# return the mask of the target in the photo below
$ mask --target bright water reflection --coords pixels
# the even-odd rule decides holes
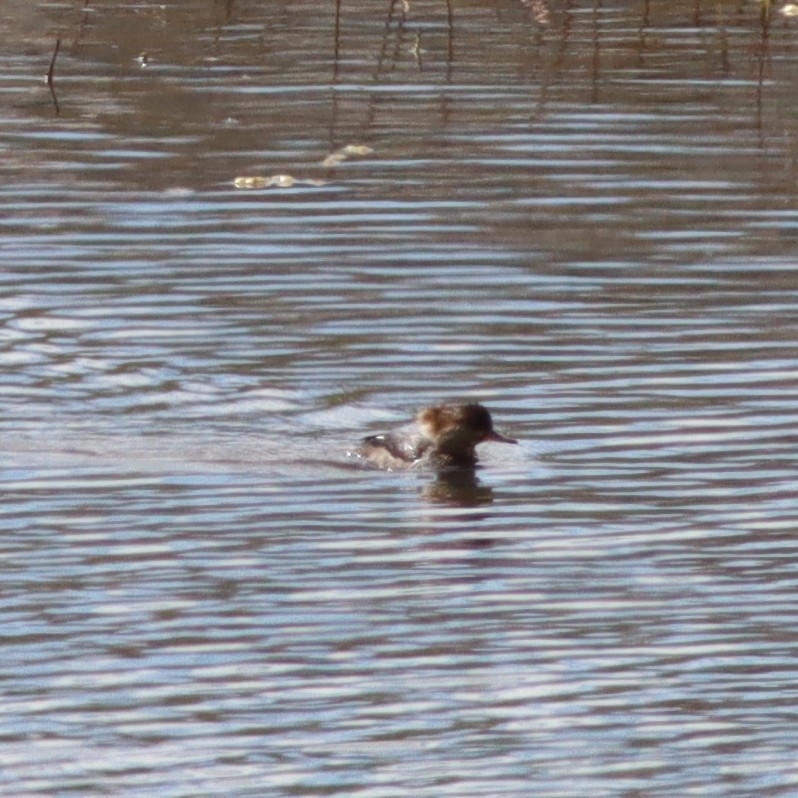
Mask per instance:
[[[571,2],[424,3],[342,4],[337,39],[333,5],[243,2],[33,4],[14,0],[4,18],[2,164],[0,239],[0,427],[3,437],[0,616],[2,792],[15,795],[368,796],[787,796],[795,794],[796,684],[796,389],[798,382],[793,21],[776,4]],[[519,447],[484,446],[475,482],[357,470],[345,455],[359,436],[405,420],[417,406],[444,398],[484,400]],[[312,182],[285,188],[235,189],[235,177],[285,175]],[[42,83],[56,35],[63,41],[54,73],[58,109]],[[374,149],[326,167],[323,160],[349,143]]]

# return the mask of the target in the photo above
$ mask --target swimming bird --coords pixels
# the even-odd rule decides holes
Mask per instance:
[[[418,413],[414,424],[410,428],[366,437],[355,451],[355,455],[378,467],[392,470],[410,468],[426,462],[437,469],[473,469],[477,463],[476,446],[485,441],[493,441],[516,444],[516,440],[504,436],[495,431],[490,413],[483,405],[476,403],[464,404],[446,404],[425,408]]]

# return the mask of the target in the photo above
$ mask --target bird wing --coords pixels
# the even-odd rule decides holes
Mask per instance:
[[[429,447],[429,441],[422,438],[404,438],[392,433],[387,433],[365,437],[364,445],[385,449],[392,457],[411,463],[421,458]]]

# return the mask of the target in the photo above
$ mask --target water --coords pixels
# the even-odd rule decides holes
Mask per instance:
[[[795,543],[797,364],[795,21],[756,3],[537,2],[342,4],[336,33],[334,4],[184,1],[177,3],[11,3],[3,19],[0,259],[1,560],[0,607],[0,786],[13,796],[540,796],[792,796],[798,790],[796,684],[798,548]],[[518,447],[485,444],[473,479],[359,469],[345,454],[363,436],[406,421],[418,407],[444,399],[483,400]],[[236,177],[293,177],[289,187],[236,188]],[[62,39],[51,95],[43,81],[57,37]]]

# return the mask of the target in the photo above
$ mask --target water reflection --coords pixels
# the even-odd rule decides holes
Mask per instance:
[[[47,4],[8,0],[3,17],[0,260],[0,430],[3,436],[0,619],[3,777],[13,795],[293,795],[412,794],[416,796],[709,795],[737,798],[794,791],[796,720],[788,702],[796,681],[796,395],[798,391],[795,22],[775,3],[573,1],[260,3],[253,0]],[[445,396],[479,397],[524,445],[486,451],[476,472],[388,474],[349,467],[346,444]],[[50,88],[43,78],[60,37]],[[374,150],[350,158],[347,144]],[[237,176],[263,178],[237,189]]]
[[[464,507],[477,507],[491,504],[494,500],[492,488],[481,483],[473,469],[457,469],[439,472],[421,491],[421,495],[426,501]]]

